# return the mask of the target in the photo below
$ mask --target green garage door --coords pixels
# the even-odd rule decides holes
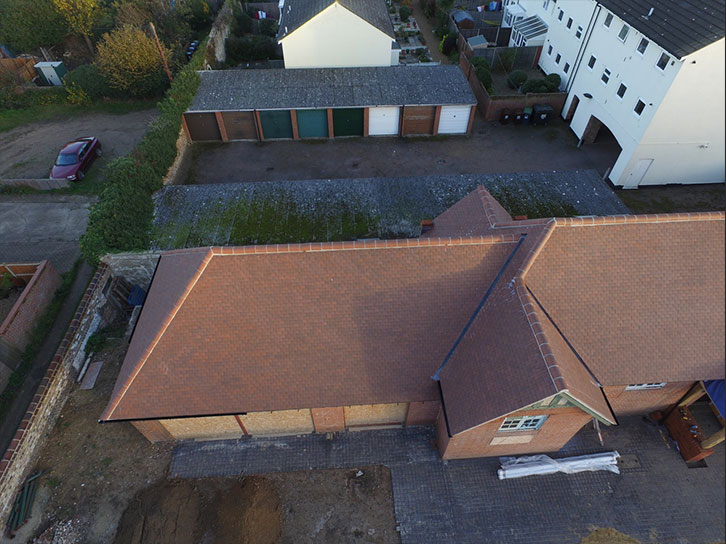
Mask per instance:
[[[291,139],[293,136],[291,119],[289,110],[259,111],[264,139]]]
[[[328,138],[328,125],[327,110],[297,110],[298,133],[300,138]]]
[[[363,136],[364,114],[364,108],[355,108],[353,109],[333,109],[334,137],[346,136]]]

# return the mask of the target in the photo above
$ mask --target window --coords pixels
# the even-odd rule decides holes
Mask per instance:
[[[572,18],[568,18],[568,20],[566,24],[567,29],[571,29],[573,23],[573,19]]]
[[[558,16],[558,21],[562,21],[564,16],[564,11],[561,9],[559,9]]]
[[[608,13],[603,23],[605,27],[609,28],[611,25],[613,19],[613,15],[610,13]]]
[[[565,74],[567,74],[569,70],[570,66],[570,64],[566,62],[563,69]]]
[[[626,93],[627,89],[627,86],[623,83],[621,83],[618,88],[617,92],[616,93],[619,98],[622,99]]]
[[[643,55],[646,50],[649,43],[648,39],[642,38],[639,43],[637,47],[637,52],[642,55]]]
[[[636,104],[634,108],[634,113],[638,116],[640,116],[644,110],[645,106],[645,103],[641,100],[639,99]]]
[[[657,66],[659,69],[664,71],[670,60],[670,56],[665,53],[662,53],[657,63]]]
[[[555,62],[557,64],[559,64],[561,59],[561,55],[559,53],[556,55]]]
[[[601,79],[602,82],[607,85],[609,81],[611,75],[611,71],[609,69],[605,68],[602,74]]]
[[[509,417],[504,420],[500,427],[499,431],[510,431],[533,430],[539,429],[544,423],[548,416],[544,415],[539,416],[529,416]]]
[[[630,28],[629,26],[624,24],[621,29],[617,37],[621,40],[619,41],[625,42],[626,39],[629,32]]]
[[[543,9],[546,10],[548,9],[550,2],[550,0],[544,0],[543,3]]]
[[[591,55],[587,65],[590,70],[592,70],[594,67],[596,63],[596,57]]]
[[[553,46],[551,45],[548,46],[547,54],[550,56],[552,55],[553,50]]]
[[[579,39],[582,37],[583,28],[582,26],[578,26],[575,34],[576,38]]]
[[[667,383],[643,383],[641,384],[632,384],[627,386],[625,390],[627,391],[636,390],[640,390],[659,389],[663,388]]]

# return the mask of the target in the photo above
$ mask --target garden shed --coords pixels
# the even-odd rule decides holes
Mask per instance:
[[[184,125],[192,141],[260,140],[405,135],[464,134],[470,133],[476,100],[463,73],[457,66],[393,66],[379,67],[201,71],[201,84],[192,104],[184,116]]]

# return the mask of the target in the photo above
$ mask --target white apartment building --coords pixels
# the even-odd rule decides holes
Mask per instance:
[[[683,0],[677,4],[664,0],[505,0],[504,22],[512,27],[510,46],[542,44],[539,65],[545,73],[558,73],[562,79],[561,89],[569,93],[562,114],[583,144],[593,143],[602,125],[608,128],[622,150],[608,174],[614,185],[629,188],[650,185],[710,183],[724,182],[725,154],[724,121],[726,112],[724,36],[726,12],[723,0]],[[539,20],[546,26],[546,34],[534,40],[526,38],[520,30],[532,27],[532,22]]]

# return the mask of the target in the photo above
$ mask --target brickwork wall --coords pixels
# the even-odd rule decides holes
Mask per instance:
[[[43,313],[50,303],[56,290],[60,285],[62,280],[59,274],[48,261],[42,261],[36,268],[35,272],[26,285],[12,309],[0,326],[0,338],[4,339],[10,346],[22,351],[26,347],[29,336],[34,327],[39,316]]]
[[[109,273],[107,267],[102,263],[92,279],[80,303],[69,327],[31,402],[15,436],[0,462],[0,524],[5,527],[16,494],[25,479],[34,467],[41,450],[68,396],[69,388],[75,376],[71,363],[75,357],[78,343],[77,336],[82,330],[86,330],[96,312],[96,305],[99,303],[104,276]]]
[[[498,431],[505,418],[500,418],[491,422],[463,432],[448,438],[442,414],[437,419],[437,428],[440,453],[444,459],[468,458],[555,452],[562,448],[583,426],[591,420],[591,416],[577,408],[557,408],[555,409],[540,409],[515,412],[507,417],[526,415],[545,415],[549,416],[540,429],[535,431]]]
[[[646,414],[658,410],[663,411],[680,400],[688,391],[694,382],[676,382],[668,383],[661,389],[625,391],[626,386],[608,386],[603,389],[616,416]]]
[[[423,402],[410,402],[405,422],[406,426],[419,425],[432,425],[436,422],[436,418],[440,408],[440,401],[425,401]]]
[[[133,285],[137,285],[148,291],[150,283],[160,257],[160,252],[149,251],[141,253],[128,253],[110,254],[103,257],[101,261],[109,267],[114,277],[123,277]]]

